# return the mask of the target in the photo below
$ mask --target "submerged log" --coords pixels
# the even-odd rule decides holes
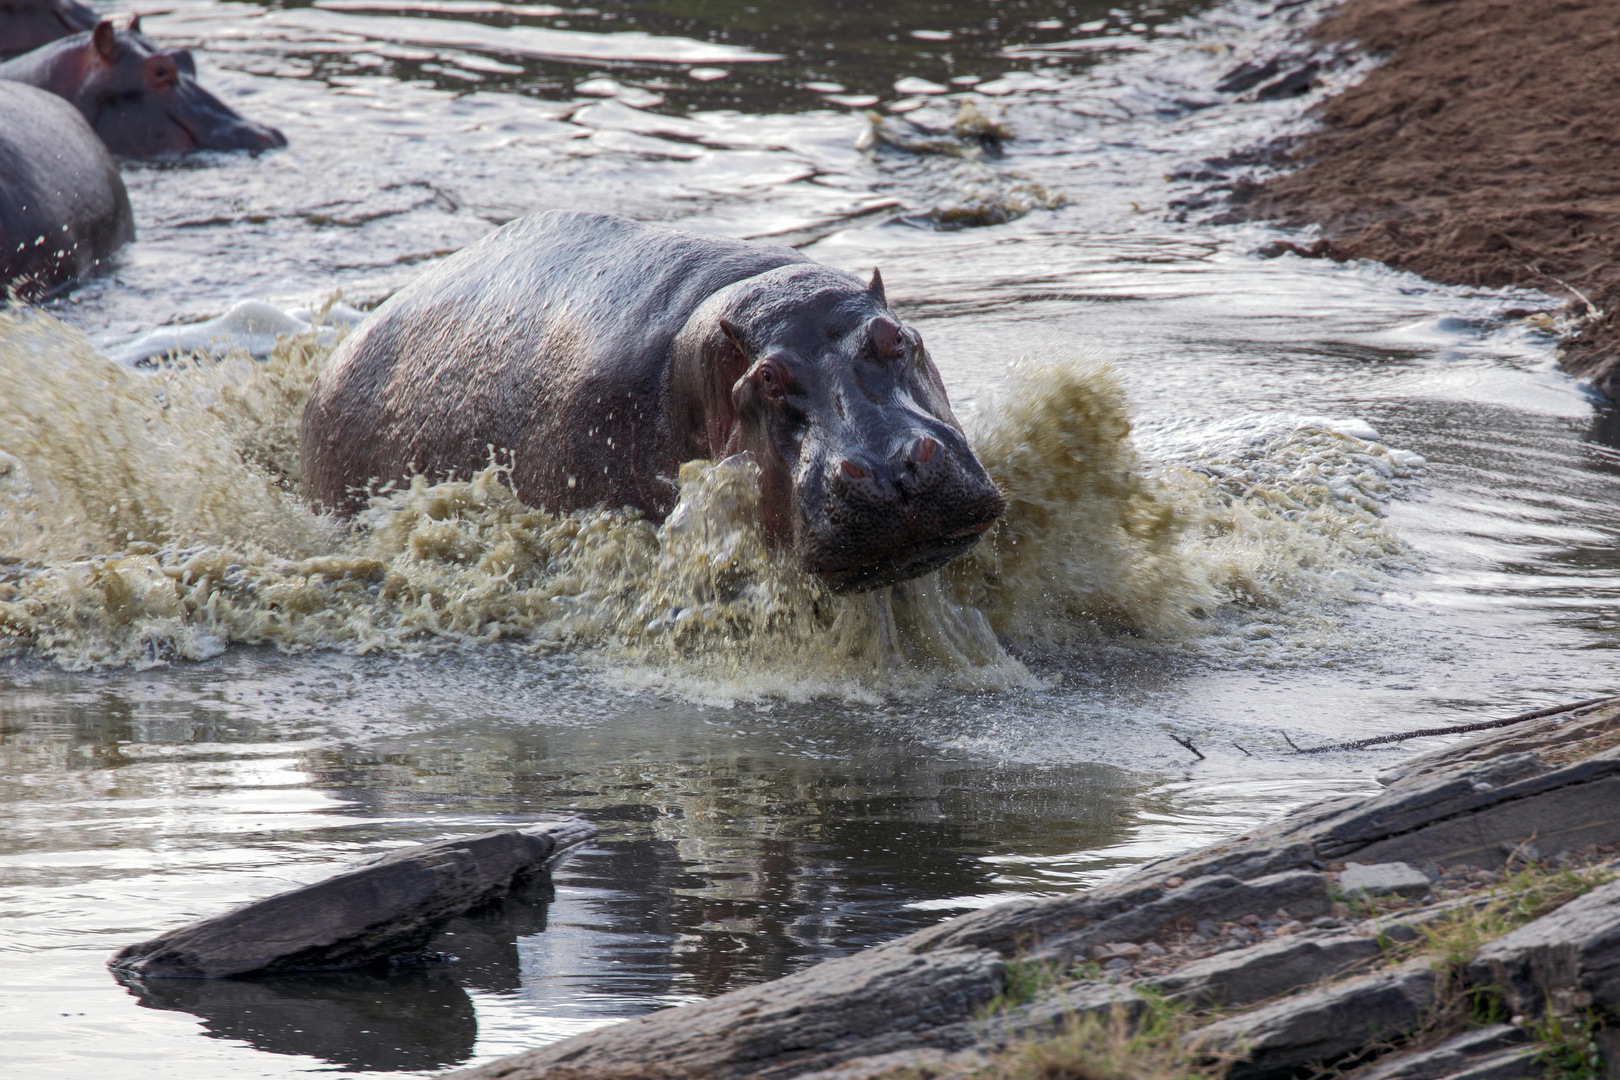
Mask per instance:
[[[148,978],[216,978],[261,973],[354,968],[418,953],[448,919],[505,895],[523,876],[543,870],[567,849],[597,834],[593,824],[573,818],[544,823],[525,830],[508,830],[411,846],[327,879],[266,898],[121,949],[108,964],[116,971]]]

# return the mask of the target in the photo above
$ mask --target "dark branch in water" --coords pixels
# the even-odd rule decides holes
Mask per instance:
[[[1301,753],[1305,752],[1284,732],[1282,736],[1285,741],[1292,748],[1297,752]]]
[[[1233,745],[1247,756],[1253,757],[1253,755],[1243,747],[1239,743],[1238,745],[1234,740]]]
[[[1612,699],[1605,696],[1528,712],[1504,719],[1438,728],[1422,729],[1350,742],[1303,749],[1298,747],[1289,739],[1289,744],[1300,754],[1316,754],[1334,751],[1361,749],[1377,745],[1403,741],[1414,738],[1467,733],[1505,727],[1597,704]]]
[[[1182,738],[1170,732],[1170,737],[1179,744],[1193,753],[1200,760],[1205,760],[1206,756],[1199,751],[1190,740]]]

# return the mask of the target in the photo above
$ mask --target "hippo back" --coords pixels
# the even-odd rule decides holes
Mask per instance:
[[[0,81],[0,288],[17,283],[24,294],[37,294],[83,275],[134,236],[133,218],[127,193],[116,166],[99,139],[72,105],[49,93],[26,85]]]
[[[351,511],[364,503],[363,488],[420,473],[431,477],[466,476],[489,463],[490,448],[511,456],[513,485],[524,502],[562,511],[599,504],[638,506],[659,517],[673,504],[675,470],[691,455],[685,441],[671,432],[667,372],[674,342],[695,310],[720,289],[778,267],[810,261],[792,249],[679,231],[598,214],[552,211],[518,219],[445,261],[386,302],[339,347],[318,379],[303,416],[303,473],[310,497],[323,505]]]

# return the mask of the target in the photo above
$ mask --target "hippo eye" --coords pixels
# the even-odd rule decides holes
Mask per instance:
[[[754,375],[756,386],[764,396],[774,399],[783,397],[787,391],[787,381],[783,372],[776,363],[768,360],[759,364]]]

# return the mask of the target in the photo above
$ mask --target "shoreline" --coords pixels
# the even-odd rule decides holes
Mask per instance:
[[[1307,32],[1316,46],[1353,42],[1383,62],[1363,79],[1315,107],[1322,125],[1284,152],[1279,164],[1292,170],[1235,194],[1227,219],[1272,220],[1293,226],[1319,226],[1323,239],[1299,253],[1342,260],[1370,258],[1446,285],[1531,287],[1569,298],[1562,313],[1561,367],[1620,403],[1620,133],[1609,112],[1620,93],[1620,23],[1604,0],[1579,0],[1507,5],[1495,0],[1345,0]]]

